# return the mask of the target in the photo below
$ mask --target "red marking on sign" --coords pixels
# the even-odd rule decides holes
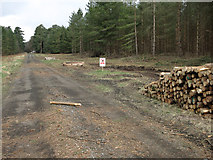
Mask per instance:
[[[101,59],[101,64],[104,64],[104,59]]]

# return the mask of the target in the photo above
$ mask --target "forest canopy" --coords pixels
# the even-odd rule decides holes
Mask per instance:
[[[88,53],[92,56],[98,56],[102,55],[113,56],[120,56],[144,54],[150,54],[154,55],[159,54],[167,54],[180,56],[185,55],[207,55],[213,52],[213,22],[212,18],[213,12],[213,8],[212,3],[192,3],[186,2],[180,3],[146,3],[142,2],[135,4],[136,3],[110,2],[88,2],[85,15],[80,8],[77,12],[74,12],[69,16],[68,27],[54,25],[49,28],[45,28],[42,24],[36,27],[34,35],[31,37],[30,41],[25,44],[25,48],[28,52],[34,50],[40,53],[79,53],[81,54]],[[21,30],[12,33],[11,29],[3,27],[3,53],[6,54],[16,53],[19,51],[23,50],[23,39]],[[14,49],[15,53],[10,51]]]
[[[20,27],[16,27],[14,31],[12,31],[11,27],[6,27],[0,26],[0,30],[2,33],[2,51],[3,55],[7,55],[19,53],[24,51],[24,47],[25,47],[24,43],[23,32]]]

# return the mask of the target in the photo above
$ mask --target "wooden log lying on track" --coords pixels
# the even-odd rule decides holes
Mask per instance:
[[[50,101],[50,104],[63,105],[77,106],[81,106],[81,103],[65,102],[60,102],[54,101]]]

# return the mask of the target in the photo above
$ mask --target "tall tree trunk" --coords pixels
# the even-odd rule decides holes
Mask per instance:
[[[43,41],[41,41],[41,46],[40,53],[43,53]]]
[[[156,23],[155,25],[156,21],[155,17],[156,18],[155,16],[157,15],[155,15],[156,5],[154,0],[153,5],[153,37],[152,50],[152,55],[155,56],[155,51],[156,45],[155,47],[156,43],[156,38],[155,40],[156,36],[155,29],[156,27]]]
[[[83,54],[84,50],[83,39],[83,33],[81,36],[81,40],[82,52]]]
[[[196,31],[197,29],[196,34],[196,56],[199,56],[200,40],[200,34],[199,36],[200,32],[199,29],[200,31],[200,19],[199,10],[198,12],[198,17],[197,18]]]
[[[209,34],[210,34],[209,40],[206,42],[211,42],[207,44],[211,44],[212,41],[213,43],[213,21],[211,21],[211,28],[210,26],[211,29]],[[209,49],[211,55],[213,52],[213,45],[211,45],[206,49]],[[213,14],[213,11],[210,12]],[[205,52],[206,52],[206,51],[205,50]]]
[[[185,15],[184,22],[184,30],[183,43],[183,55],[185,55],[187,51],[187,15]]]
[[[178,55],[183,55],[181,45],[181,28],[180,24],[181,16],[181,3],[179,3],[177,13],[177,17],[176,32],[176,51]]]
[[[74,53],[74,43],[72,39],[71,43],[72,41],[72,53]]]
[[[136,20],[136,4],[134,7],[134,20],[135,34],[135,50],[137,56],[138,54],[138,50],[137,37],[137,33]]]
[[[144,36],[141,36],[141,47],[140,51],[143,55],[144,49]],[[141,16],[141,24],[143,30],[143,16]]]
[[[213,42],[213,22],[211,22],[212,26],[211,24],[212,28],[211,26],[210,36],[209,39],[210,37],[209,41],[206,42],[212,42]],[[212,55],[213,52],[213,45],[210,45],[210,46],[209,50]],[[212,43],[208,43],[210,44]],[[212,10],[212,12],[213,12],[213,11]]]
[[[79,41],[80,45],[80,54],[82,54],[82,39],[81,30],[80,32],[80,43]]]
[[[190,26],[189,19],[186,20],[188,20],[187,23],[187,52],[190,53]]]

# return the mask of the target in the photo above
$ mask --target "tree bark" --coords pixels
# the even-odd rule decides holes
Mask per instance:
[[[41,41],[41,46],[40,53],[43,53],[43,41]]]
[[[155,16],[156,5],[154,0],[153,5],[153,38],[152,51],[152,55],[155,56],[155,46],[156,48],[155,44],[156,46],[155,42],[156,44],[156,38],[155,40],[156,36],[155,30],[156,24],[155,25],[156,22],[156,18],[155,20],[156,16],[155,18],[156,14]]]
[[[135,47],[136,55],[138,55],[138,50],[137,37],[137,33],[136,20],[136,6],[134,6],[134,20],[135,34]]]
[[[199,29],[200,31],[200,17],[199,12],[198,10],[198,14],[196,28],[197,32],[196,33],[196,56],[199,56],[200,40],[200,35],[199,35],[200,33]]]
[[[81,30],[80,33],[80,54],[82,54],[82,39]]]
[[[187,51],[189,54],[190,50],[190,23],[188,18],[187,21],[188,19],[187,24]]]
[[[143,55],[144,51],[144,36],[141,36],[141,46],[140,51]],[[143,30],[143,16],[141,16],[141,24]]]
[[[183,55],[181,45],[181,28],[180,24],[181,18],[181,3],[179,3],[177,13],[177,17],[176,32],[176,51],[178,55]]]
[[[185,55],[187,51],[187,16],[189,15],[186,15],[184,19],[184,31],[183,44],[183,55]]]

